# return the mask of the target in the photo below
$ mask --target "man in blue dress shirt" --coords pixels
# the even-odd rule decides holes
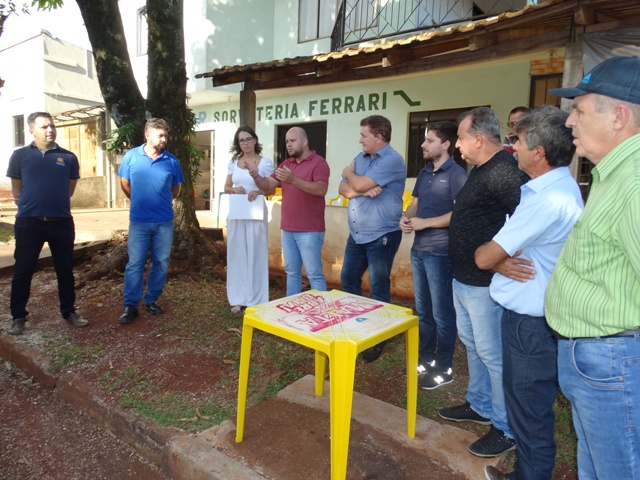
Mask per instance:
[[[346,247],[341,274],[342,289],[346,292],[361,295],[362,275],[369,269],[370,293],[372,298],[389,303],[391,298],[390,279],[391,268],[402,238],[402,232],[399,227],[399,221],[402,214],[403,196],[406,178],[406,167],[402,156],[389,145],[392,130],[390,121],[383,116],[373,115],[363,119],[360,124],[360,142],[363,151],[355,158],[351,164],[343,169],[339,193],[349,199],[348,210],[348,221],[350,232]],[[362,359],[369,363],[376,360],[382,352],[382,343],[362,352]]]
[[[507,222],[491,241],[480,246],[475,253],[475,262],[480,269],[496,271],[490,285],[491,298],[504,307],[502,322],[503,380],[506,407],[510,426],[516,442],[517,459],[514,473],[509,476],[520,479],[551,478],[555,460],[554,421],[553,405],[558,391],[557,356],[557,341],[546,321],[544,313],[545,291],[555,265],[569,234],[582,212],[583,206],[580,190],[568,167],[575,151],[571,129],[564,125],[569,114],[553,106],[542,106],[524,114],[516,127],[518,138],[515,144],[519,168],[528,174],[531,180],[521,187],[521,202]],[[493,467],[486,467],[486,476],[491,480],[502,480],[510,477]]]

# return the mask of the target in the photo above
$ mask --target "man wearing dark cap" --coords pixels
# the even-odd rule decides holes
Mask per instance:
[[[572,404],[574,425],[578,440],[578,476],[582,479],[607,479],[640,478],[640,59],[636,57],[614,57],[598,65],[574,88],[552,89],[551,94],[573,100],[572,111],[565,124],[572,129],[577,154],[594,163],[592,188],[582,216],[569,236],[547,288],[545,311],[548,322],[558,338],[558,362],[560,387]]]

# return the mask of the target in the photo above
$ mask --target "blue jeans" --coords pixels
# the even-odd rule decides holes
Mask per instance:
[[[558,359],[560,388],[572,404],[573,422],[578,440],[578,474],[581,480],[612,479],[640,480],[640,335],[629,337],[558,340]]]
[[[503,372],[504,393],[509,422],[517,447],[517,459],[515,467],[515,478],[522,480],[542,480],[551,479],[555,461],[556,447],[554,436],[555,415],[553,409],[558,390],[557,359],[557,342],[544,317],[535,317],[518,313],[505,309],[502,320]]]
[[[75,311],[75,292],[73,271],[73,255],[75,235],[74,223],[71,217],[55,221],[46,221],[33,217],[21,217],[16,219],[14,227],[15,237],[15,250],[14,254],[15,262],[10,298],[10,310],[13,318],[25,318],[28,314],[26,307],[29,299],[32,277],[37,265],[39,255],[45,242],[48,243],[54,263],[57,279],[61,315],[66,318]]]
[[[415,302],[417,313],[419,317],[419,333],[420,337],[419,352],[421,361],[428,362],[435,360],[439,369],[445,371],[452,367],[453,357],[456,339],[456,315],[453,303],[453,294],[452,290],[453,270],[448,253],[442,253],[412,250],[411,255]]]
[[[469,373],[469,382],[466,398],[474,411],[482,416],[490,419],[495,427],[503,431],[507,436],[512,437],[507,418],[503,388],[501,326],[503,308],[491,299],[488,287],[469,286],[453,279],[454,304],[456,312],[458,335],[466,347]]]
[[[341,274],[342,291],[362,296],[362,277],[366,270],[369,269],[370,294],[373,299],[389,303],[391,299],[390,275],[394,259],[402,239],[402,232],[398,230],[383,235],[372,242],[357,244],[350,234],[346,246]]]
[[[168,267],[173,238],[174,228],[173,220],[165,222],[140,222],[130,221],[128,239],[128,252],[129,260],[125,269],[124,292],[124,305],[137,306],[143,296],[143,276],[148,252],[150,252],[151,264],[147,280],[147,290],[144,296],[144,304],[150,304],[156,302],[161,295],[167,276]]]
[[[325,232],[300,232],[288,231],[282,230],[282,244],[284,259],[284,269],[287,276],[287,296],[296,294],[301,292],[302,288],[302,266],[304,265],[305,271],[310,284],[311,288],[321,291],[326,291],[327,289],[322,267],[322,250]]]

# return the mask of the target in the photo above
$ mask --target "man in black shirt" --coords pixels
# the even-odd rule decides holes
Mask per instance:
[[[459,121],[457,146],[466,162],[473,165],[466,183],[457,195],[450,223],[449,251],[454,271],[453,291],[458,333],[467,350],[469,381],[465,404],[440,410],[439,415],[443,418],[457,422],[470,421],[491,426],[491,430],[468,448],[471,453],[483,457],[495,457],[516,448],[508,423],[502,384],[501,306],[492,300],[489,290],[493,272],[480,270],[475,264],[474,255],[476,249],[493,238],[514,211],[520,201],[520,186],[528,179],[520,170],[512,155],[503,150],[498,119],[492,109],[480,107],[462,114]]]

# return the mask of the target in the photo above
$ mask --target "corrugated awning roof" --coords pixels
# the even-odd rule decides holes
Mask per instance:
[[[243,82],[245,90],[259,90],[391,76],[502,57],[566,44],[578,33],[591,26],[606,25],[610,27],[636,25],[640,16],[640,0],[551,0],[540,5],[530,5],[519,11],[504,13],[490,18],[428,31],[417,35],[373,45],[310,56],[298,57],[244,65],[225,66],[206,73],[198,74],[195,78],[211,78],[214,86],[219,86]]]
[[[103,104],[98,106],[92,106],[68,111],[54,115],[52,116],[56,122],[63,122],[76,120],[84,120],[93,118],[99,116],[106,111],[106,107]]]

